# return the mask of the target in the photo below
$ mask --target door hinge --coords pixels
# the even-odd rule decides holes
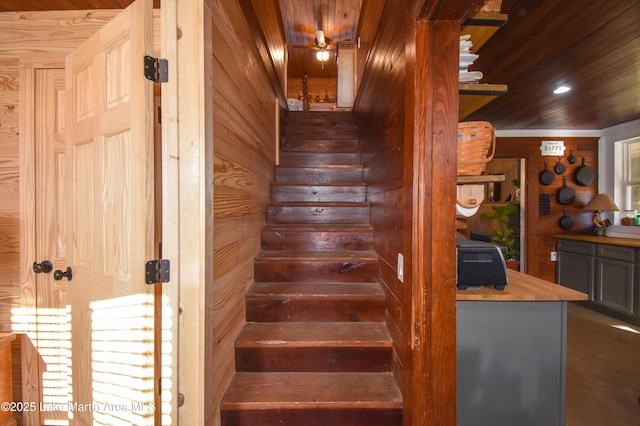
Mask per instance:
[[[148,284],[165,283],[170,281],[170,261],[166,259],[157,259],[155,260],[151,260],[146,262],[145,272],[146,274],[145,283]]]
[[[159,83],[163,83],[168,82],[168,60],[164,59],[159,59],[145,54],[144,61],[144,76],[149,80]]]

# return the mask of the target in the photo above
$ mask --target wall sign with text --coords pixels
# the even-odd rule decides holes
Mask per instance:
[[[541,145],[540,148],[542,156],[563,156],[565,149],[564,141],[541,141]]]

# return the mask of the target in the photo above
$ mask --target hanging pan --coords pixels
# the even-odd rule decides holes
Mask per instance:
[[[564,205],[568,205],[572,204],[575,200],[575,190],[567,186],[567,178],[565,175],[563,186],[557,190],[556,195],[556,199],[559,204]]]
[[[539,178],[540,183],[543,185],[550,185],[555,179],[555,175],[552,171],[548,169],[548,164],[546,161],[544,164],[544,170],[540,173]]]
[[[574,223],[573,219],[569,216],[567,214],[567,208],[564,208],[564,215],[560,218],[559,222],[559,226],[564,230],[568,230],[572,228],[574,224]]]
[[[573,150],[571,147],[570,152],[570,154],[568,158],[567,157],[567,162],[570,164],[575,164],[577,161],[577,157],[573,155]]]
[[[556,173],[556,174],[560,175],[564,174],[566,170],[566,166],[561,162],[562,158],[563,157],[558,157],[558,160],[555,166],[554,165],[554,170]]]
[[[574,170],[574,179],[576,183],[581,186],[588,186],[594,181],[595,177],[595,171],[590,167],[585,164],[585,159],[586,158],[582,157],[582,164]]]

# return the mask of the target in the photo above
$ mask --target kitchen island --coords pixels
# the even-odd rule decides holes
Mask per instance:
[[[496,290],[491,286],[457,291],[457,425],[565,425],[566,353],[567,301],[588,301],[588,295],[514,270],[508,270],[508,283],[504,290]]]

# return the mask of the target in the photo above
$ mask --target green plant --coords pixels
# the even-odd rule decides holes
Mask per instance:
[[[514,226],[509,223],[509,218],[515,214],[518,210],[517,206],[513,204],[507,204],[499,206],[492,206],[493,213],[480,213],[480,219],[484,221],[495,220],[496,223],[492,230],[492,241],[501,246],[505,247],[505,259],[509,259],[520,260],[519,235]]]

